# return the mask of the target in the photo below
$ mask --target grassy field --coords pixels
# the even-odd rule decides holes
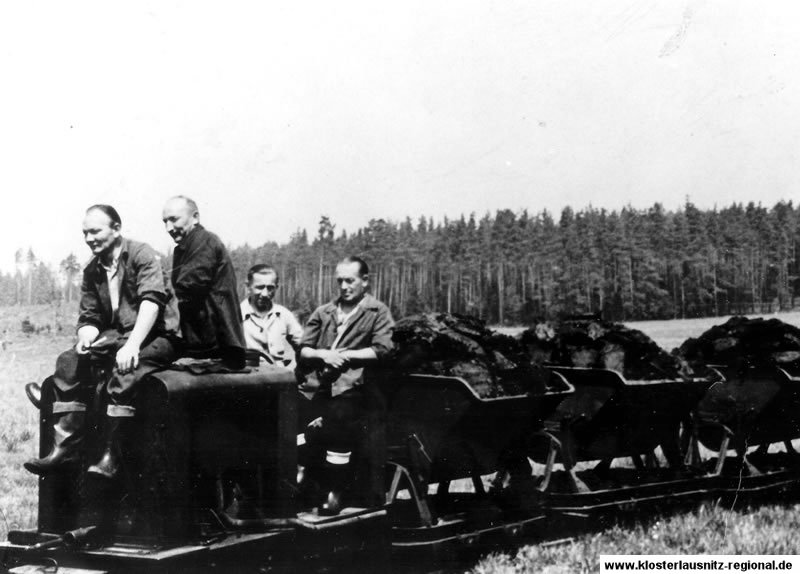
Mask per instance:
[[[662,516],[654,516],[645,521],[612,526],[600,532],[577,537],[565,544],[550,546],[530,545],[512,553],[487,556],[472,567],[472,572],[483,574],[529,572],[597,572],[600,554],[639,554],[708,553],[725,554],[800,553],[800,539],[796,534],[800,526],[800,501],[786,500],[783,504],[763,506],[755,509],[739,508],[731,509],[710,503],[690,511]],[[36,479],[21,467],[25,459],[37,454],[38,436],[38,413],[24,396],[24,383],[39,381],[51,373],[56,355],[71,345],[75,308],[42,307],[0,310],[0,327],[5,345],[0,354],[0,494],[0,539],[5,539],[9,529],[36,527]],[[725,318],[642,322],[628,325],[642,330],[668,350],[680,344],[685,338],[697,335]],[[38,334],[24,335],[19,324],[26,316],[36,326],[51,325],[50,333],[45,328]],[[779,319],[800,326],[800,313],[780,314]],[[65,327],[60,334],[55,327],[59,322]]]

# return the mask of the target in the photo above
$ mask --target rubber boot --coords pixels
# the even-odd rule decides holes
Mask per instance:
[[[24,467],[29,471],[38,475],[44,475],[77,461],[81,453],[81,447],[85,434],[86,404],[79,402],[55,402],[53,406],[54,430],[53,436],[54,438],[52,450],[45,457],[37,459],[31,459],[24,463]]]
[[[347,479],[350,474],[350,452],[343,452],[327,451],[326,458],[326,462],[324,468],[329,490],[324,501],[319,509],[319,514],[332,516],[340,513],[343,507],[343,493],[345,489]]]
[[[130,423],[135,415],[135,408],[130,406],[109,404],[107,408],[107,417],[104,425],[103,450],[99,461],[88,468],[88,472],[98,475],[110,480],[117,476],[121,463],[121,443],[126,433],[126,428]]]

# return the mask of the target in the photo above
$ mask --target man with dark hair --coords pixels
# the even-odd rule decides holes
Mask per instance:
[[[273,301],[279,286],[279,278],[275,269],[264,263],[252,266],[247,274],[248,297],[241,302],[241,311],[243,318],[243,329],[247,348],[261,352],[271,364],[290,367],[292,360],[291,356],[287,354],[286,342],[296,352],[303,334],[303,329],[291,311]]]
[[[56,399],[53,405],[54,446],[44,458],[28,460],[24,466],[31,472],[42,475],[78,459],[84,437],[87,405],[91,403],[95,384],[92,373],[98,369],[112,371],[106,386],[109,402],[106,410],[104,452],[88,472],[113,479],[118,472],[120,447],[136,412],[132,403],[138,382],[151,372],[168,364],[174,359],[173,338],[177,329],[177,311],[169,293],[159,257],[149,245],[124,238],[121,234],[121,219],[113,206],[95,205],[87,209],[83,224],[84,239],[94,255],[83,271],[76,346],[58,357],[53,377]]]
[[[197,358],[219,358],[228,367],[235,369],[243,368],[245,364],[245,345],[234,270],[229,254],[220,239],[200,225],[197,205],[192,199],[182,196],[175,196],[167,201],[163,210],[162,217],[166,230],[176,243],[173,255],[171,278],[179,306],[181,331],[186,355]]]
[[[393,321],[389,309],[367,292],[369,284],[368,265],[359,257],[347,257],[337,265],[336,272],[339,294],[335,300],[316,309],[312,314],[306,326],[301,345],[298,371],[303,379],[300,386],[301,393],[312,398],[312,403],[321,416],[309,424],[304,433],[311,453],[325,452],[324,479],[329,487],[327,498],[320,508],[320,512],[334,514],[341,509],[341,499],[353,447],[364,446],[370,397],[364,387],[364,369],[375,365],[388,354],[392,347],[391,332]],[[310,470],[315,470],[314,461],[309,461]],[[371,454],[360,452],[362,458]]]

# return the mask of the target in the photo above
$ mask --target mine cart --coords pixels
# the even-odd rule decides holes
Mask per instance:
[[[373,558],[389,551],[385,509],[350,508],[331,518],[307,512],[296,503],[297,444],[296,383],[291,371],[265,366],[247,372],[195,374],[181,369],[158,372],[144,381],[136,401],[137,413],[135,439],[126,443],[123,471],[115,482],[90,477],[85,463],[40,478],[38,529],[34,531],[12,531],[0,551],[3,566],[13,572],[24,572],[33,565],[60,572],[230,572],[296,571],[300,563],[307,572],[316,564],[329,569],[339,561],[349,572],[354,564],[375,565]],[[43,451],[52,428],[49,418],[54,396],[52,380],[47,380],[39,392],[32,388],[30,394],[40,409]]]
[[[791,441],[800,438],[800,376],[775,366],[732,368],[719,366],[726,380],[711,386],[697,407],[691,453],[693,461],[698,464],[702,462],[699,444],[715,453],[715,458],[706,457],[705,464],[714,466],[716,471],[729,478],[725,485],[725,490],[740,492],[789,488],[798,481],[800,474],[800,458]],[[784,447],[782,453],[769,447],[775,443],[783,443]]]
[[[447,554],[463,543],[470,546],[532,531],[543,516],[540,493],[537,489],[525,451],[525,445],[531,434],[542,433],[542,419],[573,391],[561,375],[555,374],[547,384],[549,390],[543,394],[481,398],[463,378],[429,375],[396,376],[383,381],[382,387],[386,396],[388,417],[387,431],[389,478],[387,498],[393,523],[393,544],[396,549],[416,551],[424,549]],[[482,477],[493,473],[498,478],[487,491]],[[429,495],[429,486],[437,484],[435,494]]]
[[[628,381],[618,371],[602,369],[553,367],[553,371],[563,376],[576,390],[548,416],[545,427],[558,439],[547,449],[537,448],[531,453],[533,459],[545,462],[552,459],[555,449],[565,470],[555,474],[547,490],[551,506],[556,509],[579,511],[596,511],[627,507],[645,502],[689,497],[705,493],[713,484],[709,477],[686,466],[680,439],[681,427],[689,425],[690,413],[715,379]],[[659,446],[664,460],[658,458],[656,450]],[[630,459],[631,464],[616,459]]]

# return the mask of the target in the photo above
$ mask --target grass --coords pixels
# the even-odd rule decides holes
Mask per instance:
[[[737,554],[800,553],[800,538],[795,534],[800,528],[800,501],[787,500],[784,504],[734,510],[708,503],[692,511],[652,517],[637,523],[616,524],[600,532],[579,536],[568,543],[554,546],[528,545],[515,552],[486,556],[471,568],[473,573],[488,574],[535,572],[558,573],[599,571],[599,554]],[[40,307],[3,309],[0,315],[0,326],[6,346],[0,353],[0,540],[5,539],[9,529],[36,527],[37,480],[22,468],[23,461],[38,453],[38,413],[24,395],[24,383],[42,380],[51,373],[57,354],[71,345],[74,308]],[[642,330],[667,349],[677,346],[687,337],[698,335],[712,325],[723,322],[725,318],[637,322],[628,325]],[[36,325],[56,324],[59,320],[64,326],[64,331],[26,335],[21,332],[20,323],[26,316]],[[800,312],[779,315],[782,320],[800,326]]]
[[[614,525],[601,532],[583,535],[562,545],[551,546],[531,545],[522,548],[514,554],[492,554],[478,562],[471,570],[474,574],[506,574],[532,572],[555,573],[586,573],[599,571],[600,554],[645,554],[796,554],[800,552],[800,542],[796,535],[800,522],[800,504],[772,505],[731,510],[711,503],[706,503],[693,511],[670,515],[660,515],[632,525]]]
[[[42,380],[51,373],[57,353],[71,346],[72,336],[43,334],[26,336],[16,331],[6,335],[6,349],[0,352],[0,512],[0,539],[5,539],[9,529],[36,527],[36,516],[37,478],[23,469],[22,464],[28,458],[38,455],[38,412],[28,400],[24,392],[24,385],[29,382]]]

